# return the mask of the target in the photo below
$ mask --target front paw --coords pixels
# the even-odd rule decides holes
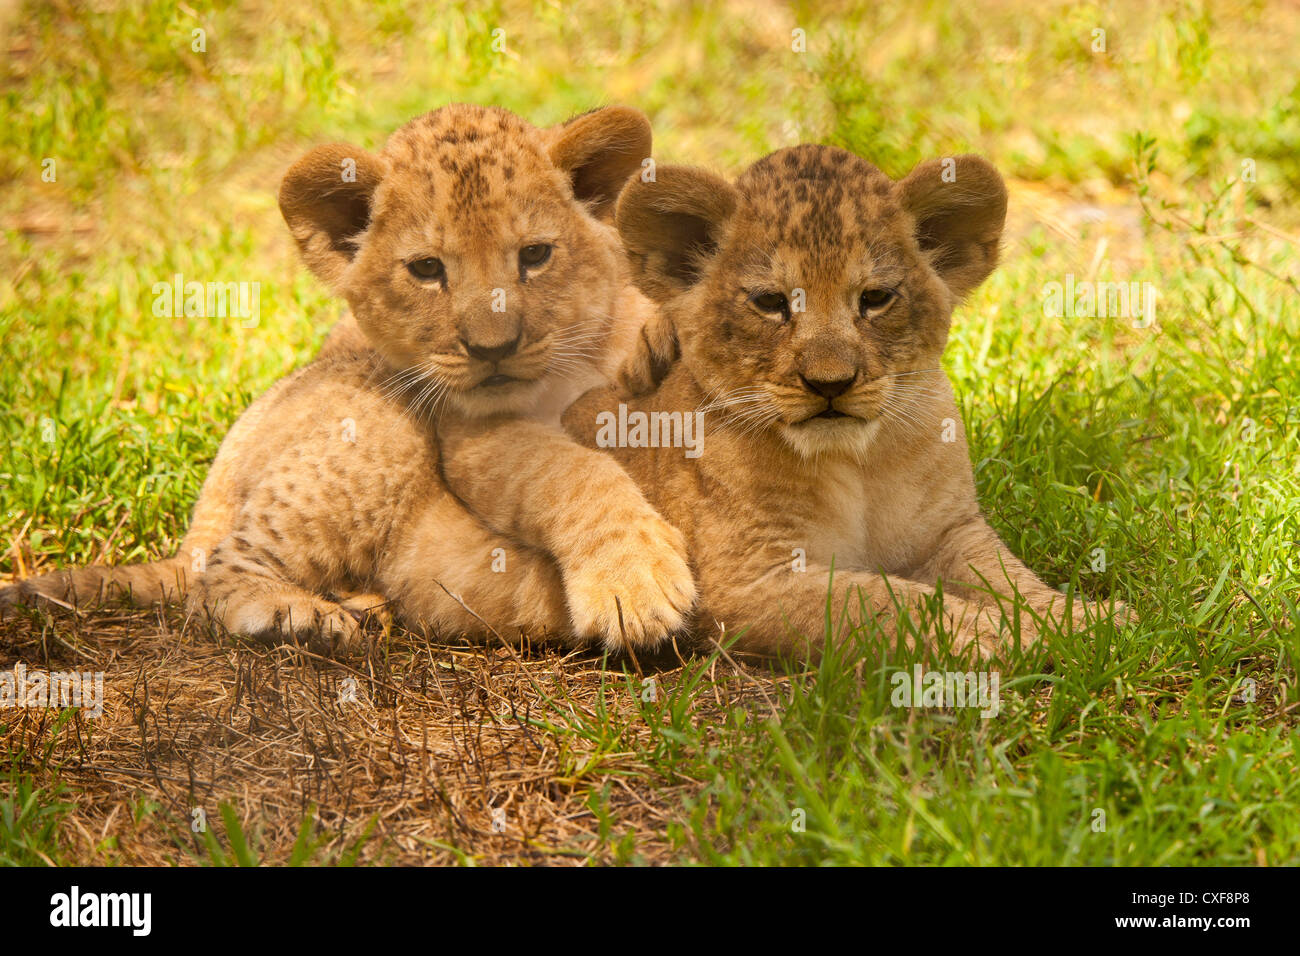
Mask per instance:
[[[574,562],[565,572],[566,600],[578,636],[598,638],[609,650],[652,648],[683,625],[695,599],[696,589],[687,559],[684,538],[677,529],[655,515],[644,517],[611,542],[605,542]]]
[[[1111,606],[1104,603],[1097,603],[1093,605],[1099,614],[1104,615],[1108,614],[1112,620],[1116,629],[1137,625],[1141,619],[1135,610],[1124,602],[1115,600]]]
[[[1002,608],[995,604],[956,600],[946,597],[944,603],[945,622],[952,637],[951,649],[959,654],[972,646],[977,660],[983,662],[1017,645],[1024,649],[1036,644],[1041,636],[1030,615],[1022,613],[1014,623],[1002,614]]]

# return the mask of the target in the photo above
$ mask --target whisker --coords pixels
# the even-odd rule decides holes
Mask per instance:
[[[896,373],[888,373],[878,376],[877,379],[898,378],[920,374],[940,372],[944,372],[940,366],[932,368],[908,371]]]

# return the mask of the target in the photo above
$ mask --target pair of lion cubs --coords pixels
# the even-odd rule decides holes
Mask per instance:
[[[1035,614],[1020,616],[1021,640],[1033,640],[1037,618],[1061,614],[1067,603],[1011,554],[981,516],[951,388],[939,365],[954,305],[994,269],[1007,203],[1000,175],[977,156],[924,163],[897,184],[851,152],[811,144],[779,151],[756,163],[733,184],[698,169],[668,166],[638,177],[651,148],[650,124],[640,112],[614,106],[541,131],[504,110],[457,104],[420,117],[396,132],[378,155],[342,144],[318,147],[291,168],[280,190],[280,208],[307,264],[352,310],[314,362],[274,385],[234,425],[215,460],[179,555],[152,564],[55,572],[4,589],[0,604],[40,596],[83,600],[119,592],[144,605],[180,592],[233,632],[344,653],[356,647],[361,609],[385,600],[399,618],[447,633],[551,634],[639,650],[686,625],[740,632],[741,650],[809,656],[869,618],[891,623],[901,609],[935,608],[934,585],[943,580],[942,617],[957,646],[994,650],[1013,591]],[[622,447],[597,452],[598,422],[638,420],[659,437],[621,427]],[[704,413],[704,447],[690,456],[673,437],[679,422]],[[1085,621],[1084,602],[1073,602],[1074,622]]]

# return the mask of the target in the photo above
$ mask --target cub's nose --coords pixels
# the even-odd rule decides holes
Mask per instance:
[[[522,333],[510,341],[496,345],[489,346],[462,340],[469,355],[474,358],[487,362],[498,362],[508,357],[517,351],[522,335]]]
[[[839,396],[848,390],[856,382],[857,372],[847,378],[833,380],[811,379],[800,375],[801,380],[807,389],[829,400]]]

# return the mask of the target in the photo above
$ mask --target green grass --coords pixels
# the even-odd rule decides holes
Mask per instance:
[[[59,838],[60,825],[70,809],[70,805],[60,802],[62,788],[57,785],[39,785],[30,774],[10,768],[6,782],[6,793],[0,797],[0,867],[57,865],[65,861]]]
[[[42,779],[25,765],[27,754],[22,752],[5,753],[7,765],[0,785],[0,867],[54,866],[67,862],[63,842],[60,837],[60,827],[74,806],[63,799],[69,794],[57,777],[51,782]],[[54,719],[51,731],[51,740],[56,739],[73,717],[72,710],[64,710]],[[43,771],[47,768],[53,748],[52,742],[34,763]],[[0,722],[0,735],[9,731],[7,722]]]
[[[0,362],[0,569],[140,557],[172,549],[224,430],[254,395],[311,354],[340,309],[296,264],[272,194],[277,174],[309,144],[339,138],[374,146],[409,116],[455,99],[499,103],[544,124],[603,102],[629,101],[651,114],[659,157],[735,172],[766,151],[804,139],[845,144],[898,176],[920,159],[978,150],[1013,180],[1013,219],[1028,197],[1136,213],[1119,235],[1084,223],[1069,236],[1033,223],[1009,238],[1002,268],[957,314],[946,362],[961,399],[982,503],[1014,551],[1051,583],[1130,602],[1141,623],[1113,634],[1052,637],[1053,655],[1004,661],[1000,716],[892,707],[887,672],[913,660],[875,645],[790,680],[788,697],[708,724],[692,720],[692,700],[707,692],[708,660],[646,707],[652,780],[695,786],[671,834],[681,860],[732,863],[1278,864],[1300,862],[1300,786],[1294,773],[1300,616],[1300,304],[1296,233],[1300,162],[1300,90],[1293,63],[1300,27],[1268,3],[800,5],[796,6],[457,4],[437,13],[420,4],[218,4],[198,22],[173,4],[147,3],[141,11],[63,13],[36,3],[13,23],[29,52],[4,65],[5,125],[0,133]],[[1138,330],[1122,319],[1046,319],[1041,289],[1068,274],[1156,284],[1160,324]],[[262,282],[260,325],[151,316],[150,287],[178,272],[195,279]],[[9,783],[0,861],[53,857],[60,799],[16,778]],[[584,724],[567,715],[546,725],[616,754],[633,734],[612,715]],[[637,842],[593,787],[589,801],[616,860],[637,862]],[[52,217],[82,230],[52,236],[30,225]],[[242,835],[212,863],[257,853]],[[506,28],[509,54],[491,53],[490,30]],[[207,53],[190,51],[190,30],[207,28]],[[42,158],[57,158],[58,181],[41,182]],[[794,27],[806,30],[808,53],[790,51]],[[1092,29],[1107,30],[1107,52],[1091,52]],[[1256,181],[1237,182],[1248,159]]]
[[[224,844],[215,827],[204,825],[199,832],[203,855],[194,854],[198,863],[218,867],[254,867],[270,862],[292,867],[311,865],[354,866],[361,851],[369,840],[376,822],[373,818],[362,833],[347,845],[330,847],[328,838],[322,835],[311,812],[304,815],[288,858],[282,861],[266,861],[256,830],[250,832],[246,830],[235,807],[223,800],[218,806],[221,825],[224,832]]]

